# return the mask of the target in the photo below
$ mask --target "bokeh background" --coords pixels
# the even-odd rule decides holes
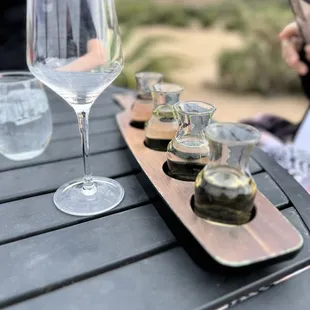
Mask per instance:
[[[294,18],[288,0],[148,0],[116,0],[117,11],[121,28],[126,59],[126,65],[123,73],[116,82],[117,85],[135,88],[134,74],[138,71],[156,71],[165,73],[166,80],[182,84],[185,88],[183,99],[203,100],[215,104],[218,108],[215,118],[220,121],[235,121],[261,113],[268,113],[278,115],[292,122],[299,122],[307,108],[308,104],[301,91],[298,75],[287,67],[281,57],[280,43],[278,36],[280,30]]]

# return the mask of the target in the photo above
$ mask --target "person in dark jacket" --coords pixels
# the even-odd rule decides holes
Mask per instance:
[[[37,33],[38,37],[49,32],[50,38],[46,41],[50,44],[49,46],[41,45],[39,50],[36,51],[39,57],[45,58],[49,57],[68,58],[77,58],[73,62],[61,69],[65,71],[87,71],[105,63],[105,51],[103,45],[97,37],[97,34],[90,10],[88,0],[39,0],[38,2],[34,1],[36,8],[39,12],[38,17],[39,19]],[[0,71],[11,70],[27,70],[26,57],[26,0],[12,0],[8,1],[1,1],[1,11],[3,16],[0,20]],[[65,37],[57,37],[56,33],[62,33]],[[78,1],[80,1],[80,6],[77,6]]]
[[[267,152],[277,162],[284,168],[310,193],[310,146],[309,142],[310,112],[308,108],[301,123],[297,125],[291,142],[281,144],[279,140],[278,143],[268,143],[268,140],[265,140],[266,144],[262,145],[263,150]],[[299,28],[296,22],[293,22],[285,27],[280,34],[280,38],[282,46],[282,56],[287,65],[296,71],[301,77],[305,78],[303,81],[303,89],[308,100],[310,100],[309,93],[310,95],[310,69],[309,65],[310,59],[310,45],[308,44],[303,45],[303,40],[300,34]],[[283,133],[283,128],[290,128],[294,129],[294,125],[290,126],[289,122],[282,122],[282,126],[279,126],[278,132],[282,131],[282,137],[285,131]],[[276,122],[270,122],[271,126],[275,126]],[[280,121],[277,122],[281,125]]]
[[[27,70],[26,57],[26,0],[10,0],[8,1],[0,1],[0,10],[1,14],[0,23],[0,71],[13,70]]]

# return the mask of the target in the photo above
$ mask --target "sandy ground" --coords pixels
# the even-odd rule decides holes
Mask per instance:
[[[238,95],[222,91],[212,87],[207,87],[204,85],[206,81],[211,84],[215,84],[218,77],[217,70],[217,58],[221,50],[225,48],[239,48],[242,44],[242,40],[238,35],[226,32],[220,29],[209,29],[205,30],[200,28],[181,29],[158,26],[154,27],[144,27],[139,29],[136,33],[132,43],[134,44],[143,37],[162,34],[171,37],[171,41],[157,46],[153,53],[172,53],[183,57],[188,60],[190,65],[183,69],[176,69],[173,75],[175,81],[181,84],[185,87],[185,91],[183,95],[183,99],[188,100],[205,100],[217,106],[216,119],[220,121],[237,121],[242,118],[252,116],[260,112],[276,114],[294,122],[298,122],[301,118],[307,106],[307,102],[303,97],[283,96],[268,98],[251,94],[244,94]]]
[[[219,1],[220,0],[152,0],[155,2],[163,4],[175,3],[179,4],[190,5],[195,5],[199,6],[207,4],[215,3]]]

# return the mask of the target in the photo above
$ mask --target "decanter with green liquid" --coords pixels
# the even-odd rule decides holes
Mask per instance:
[[[256,184],[249,170],[249,163],[250,157],[255,146],[259,142],[260,136],[260,132],[253,127],[241,124],[227,123],[216,123],[208,126],[206,133],[208,139],[210,150],[210,161],[197,177],[195,186],[194,209],[197,215],[210,221],[226,224],[237,225],[241,225],[250,221],[253,215],[254,205],[254,201],[257,189]]]

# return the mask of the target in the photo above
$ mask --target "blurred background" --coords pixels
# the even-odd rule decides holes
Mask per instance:
[[[116,0],[117,9],[126,57],[126,65],[122,75],[118,79],[115,84],[126,87],[135,88],[134,74],[138,71],[155,71],[164,73],[167,80],[182,84],[185,88],[183,99],[205,100],[218,107],[215,117],[219,121],[237,121],[243,118],[253,116],[259,112],[275,114],[293,122],[299,122],[307,108],[308,104],[301,91],[299,79],[296,73],[287,67],[281,57],[280,43],[278,36],[280,30],[294,19],[288,0],[132,0]]]

